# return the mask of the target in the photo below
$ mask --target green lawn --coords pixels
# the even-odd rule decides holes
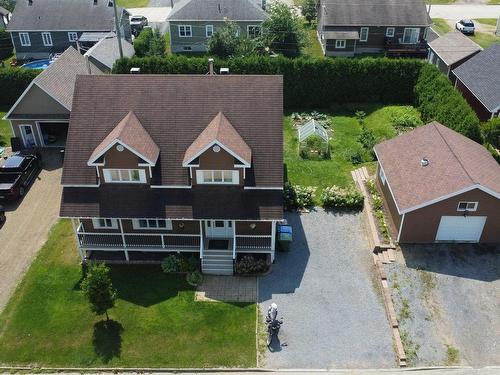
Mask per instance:
[[[476,21],[482,24],[493,26],[496,26],[497,24],[497,19],[495,18],[478,18],[473,20]]]
[[[182,276],[162,274],[159,266],[113,266],[112,278],[119,295],[117,306],[110,311],[111,324],[106,325],[90,311],[88,304],[79,288],[81,272],[75,247],[75,241],[69,221],[61,220],[52,230],[48,239],[0,318],[0,364],[23,365],[81,367],[85,366],[142,367],[196,367],[239,366],[252,367],[256,365],[255,329],[256,304],[237,304],[194,302],[194,292]]]
[[[10,138],[12,137],[12,133],[11,128],[9,121],[5,120],[1,120],[10,108],[5,106],[0,106],[0,146],[3,147],[10,146]]]
[[[313,57],[320,57],[320,58],[324,57],[324,55],[319,41],[317,37],[316,27],[311,28],[308,26],[306,26],[309,37],[309,43],[305,49],[303,54]]]
[[[293,184],[315,186],[319,188],[316,194],[317,200],[323,187],[334,185],[347,186],[353,184],[350,171],[364,165],[372,168],[375,163],[371,162],[355,165],[351,164],[350,155],[353,151],[362,150],[361,145],[357,142],[357,138],[361,132],[361,126],[353,115],[355,110],[364,110],[367,114],[365,121],[366,126],[373,131],[379,140],[393,138],[396,134],[391,122],[391,116],[409,107],[403,106],[375,106],[360,105],[354,109],[347,111],[342,108],[332,113],[330,119],[333,126],[330,143],[331,151],[331,160],[305,160],[300,157],[298,151],[298,137],[297,130],[293,126],[293,121],[290,116],[286,116],[284,122],[284,158],[288,181]],[[413,108],[411,111],[418,114]]]
[[[492,33],[489,33],[477,32],[477,30],[473,36],[469,36],[472,40],[484,48],[487,48],[495,43],[500,43],[500,37],[498,37]]]
[[[117,5],[126,8],[132,8],[147,7],[149,2],[149,0],[117,0]]]
[[[488,3],[490,5],[500,5],[500,0],[489,0]]]
[[[451,31],[452,29],[445,19],[439,18],[434,18],[432,19],[433,23],[432,28],[441,36]]]

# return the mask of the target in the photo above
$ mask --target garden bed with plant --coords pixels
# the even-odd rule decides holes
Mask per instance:
[[[383,200],[379,192],[374,180],[370,179],[365,182],[365,185],[368,191],[370,203],[372,208],[375,221],[377,225],[377,229],[379,238],[381,243],[388,245],[392,244],[388,215],[388,213],[385,209]]]

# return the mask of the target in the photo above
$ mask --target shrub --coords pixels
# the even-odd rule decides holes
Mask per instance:
[[[134,40],[133,44],[134,46],[136,56],[141,57],[147,56],[149,49],[151,40],[153,37],[153,30],[150,28],[144,28],[140,33]]]
[[[180,261],[179,257],[175,254],[172,254],[163,259],[161,265],[163,272],[167,273],[171,273],[180,272]]]
[[[192,286],[197,286],[201,283],[203,278],[201,273],[197,271],[193,271],[195,272],[188,273],[186,276],[186,281]]]
[[[374,159],[374,153],[373,148],[377,143],[378,141],[374,134],[372,130],[369,129],[365,126],[364,125],[361,133],[358,137],[358,142],[362,144],[364,148],[368,153],[371,156],[370,161]]]
[[[91,310],[97,315],[106,314],[106,319],[109,320],[108,311],[110,308],[114,307],[117,296],[117,292],[114,288],[109,274],[111,270],[103,263],[91,263],[86,270],[86,274],[81,284],[81,288],[91,305]]]
[[[19,97],[32,81],[42,70],[34,69],[9,68],[0,68],[0,105],[13,105]]]
[[[268,267],[266,263],[263,259],[256,258],[250,255],[245,255],[240,260],[236,262],[236,273],[241,274],[253,274],[262,273],[267,271]]]
[[[362,209],[364,200],[363,195],[359,191],[354,188],[342,188],[334,185],[324,189],[321,195],[321,200],[323,207],[327,208],[346,209],[351,209],[358,210]]]
[[[413,108],[409,107],[407,110],[399,111],[396,113],[392,114],[391,119],[392,124],[398,134],[402,133],[406,131],[414,129],[422,123],[418,115],[414,113]]]
[[[482,124],[482,132],[484,139],[486,143],[490,144],[496,148],[500,148],[500,118],[493,118]]]
[[[381,210],[383,207],[383,201],[381,197],[377,195],[373,195],[372,197],[372,201],[374,209],[377,210]]]
[[[0,28],[0,60],[2,60],[12,55],[13,51],[13,47],[10,35],[5,30]]]
[[[179,272],[193,272],[198,270],[199,266],[199,258],[195,256],[188,256],[178,255],[179,259]]]
[[[227,58],[235,55],[241,40],[238,34],[239,26],[235,22],[231,21],[226,21],[224,26],[218,28],[209,39],[207,48],[209,54],[217,56],[221,58]]]
[[[316,187],[308,186],[292,185],[287,182],[284,186],[284,205],[286,210],[301,208],[310,207],[314,205],[314,198]]]

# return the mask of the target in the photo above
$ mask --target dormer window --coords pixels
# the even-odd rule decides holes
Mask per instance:
[[[197,170],[196,173],[197,184],[225,184],[229,185],[233,184],[235,185],[239,184],[239,172],[234,170]]]
[[[141,169],[109,169],[104,168],[103,170],[105,182],[110,183],[145,183],[147,182],[145,170]]]

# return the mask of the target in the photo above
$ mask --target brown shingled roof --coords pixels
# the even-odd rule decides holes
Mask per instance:
[[[134,113],[133,111],[130,111],[94,150],[89,160],[89,164],[93,163],[107,151],[111,147],[115,144],[119,143],[152,165],[155,165],[159,155],[160,150]]]
[[[199,135],[186,151],[183,162],[184,165],[188,164],[197,157],[209,147],[216,143],[231,153],[242,162],[250,166],[252,153],[250,148],[223,113],[219,112],[206,128]]]
[[[480,188],[500,198],[500,166],[483,146],[448,128],[436,122],[432,122],[395,138],[381,143],[375,146],[375,151],[382,167],[400,213],[412,210],[422,205],[465,190],[476,188]],[[429,160],[428,166],[421,166],[422,157]]]

